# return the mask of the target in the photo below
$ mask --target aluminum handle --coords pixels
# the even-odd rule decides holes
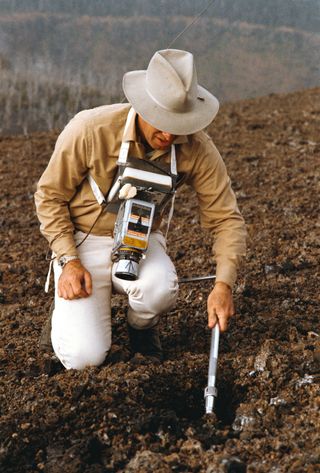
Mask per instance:
[[[197,282],[198,281],[211,280],[216,278],[216,276],[214,275],[209,275],[207,276],[199,276],[187,278],[179,278],[179,283]]]
[[[208,384],[204,392],[206,413],[210,415],[213,411],[215,398],[217,397],[217,388],[215,387],[216,381],[216,377],[218,358],[219,339],[220,331],[218,323],[217,322],[215,326],[212,330],[211,336],[210,353],[209,359],[208,378]]]

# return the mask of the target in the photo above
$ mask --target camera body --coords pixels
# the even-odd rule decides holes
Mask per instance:
[[[139,262],[146,254],[153,222],[155,216],[161,217],[167,205],[172,199],[174,192],[174,180],[168,171],[162,169],[158,165],[152,169],[153,165],[131,158],[130,161],[123,170],[115,184],[116,191],[112,191],[116,197],[111,201],[109,209],[119,206],[114,231],[114,245],[112,251],[112,259],[116,265],[115,272],[115,276],[121,279],[130,280],[136,280],[138,277]],[[121,189],[128,184],[137,194],[132,198],[119,199],[119,193],[121,196]],[[157,172],[153,172],[155,168]]]
[[[147,250],[155,211],[155,204],[149,201],[132,198],[122,202],[119,209],[115,225],[114,234],[114,244],[112,252],[114,261],[117,262],[115,276],[121,279],[130,280],[136,280],[138,277],[138,267],[140,260],[145,254]]]

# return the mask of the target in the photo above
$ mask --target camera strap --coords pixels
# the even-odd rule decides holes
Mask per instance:
[[[90,174],[87,177],[89,183],[91,187],[91,189],[96,199],[100,206],[101,205],[106,204],[106,201],[105,196],[104,196],[96,182]]]

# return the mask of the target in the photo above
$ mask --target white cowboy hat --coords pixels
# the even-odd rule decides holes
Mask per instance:
[[[197,83],[197,76],[192,53],[174,49],[165,50],[157,51],[151,59],[146,71],[142,70],[127,72],[123,78],[123,90],[128,100],[139,115],[147,122],[157,129],[177,135],[186,135],[194,133],[208,126],[215,117],[220,106],[217,98]]]

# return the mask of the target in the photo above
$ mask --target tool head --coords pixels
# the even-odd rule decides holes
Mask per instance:
[[[214,396],[207,396],[205,399],[205,406],[206,414],[213,414],[214,404],[215,399]]]
[[[217,388],[213,386],[207,386],[204,391],[205,405],[206,414],[212,414],[213,412],[214,407],[215,397],[217,397],[218,391],[217,393]]]

